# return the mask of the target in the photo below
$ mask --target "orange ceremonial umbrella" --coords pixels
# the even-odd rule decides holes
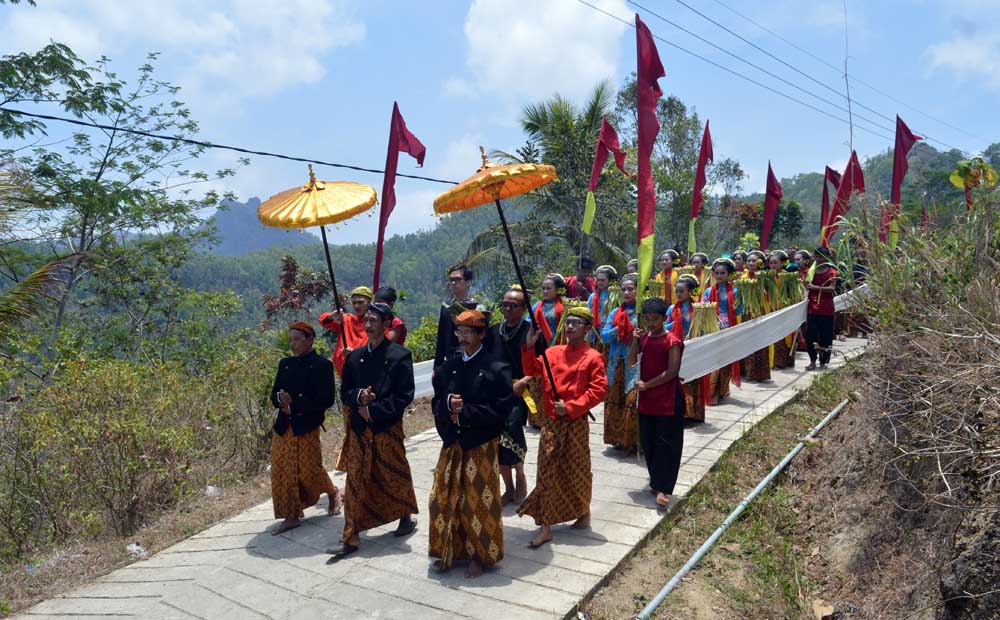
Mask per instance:
[[[520,267],[500,200],[521,195],[558,179],[554,165],[523,163],[504,165],[499,165],[489,161],[481,145],[482,165],[475,174],[456,186],[439,195],[434,201],[435,213],[442,214],[471,209],[490,202],[495,204],[518,280],[530,312],[531,302],[526,284]],[[555,383],[547,357],[543,351],[542,355],[544,364],[553,392],[554,399],[558,400]]]
[[[336,309],[342,309],[337,289],[333,267],[328,245],[325,225],[332,224],[348,219],[373,207],[377,203],[376,190],[371,185],[346,181],[321,181],[316,179],[313,169],[309,164],[309,182],[305,185],[289,189],[274,195],[258,207],[258,219],[266,226],[289,229],[300,229],[315,226],[320,227],[326,260],[331,282]]]

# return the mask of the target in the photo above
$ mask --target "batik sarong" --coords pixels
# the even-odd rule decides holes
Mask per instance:
[[[347,472],[344,509],[345,523],[343,541],[348,542],[354,535],[418,512],[410,469],[405,453],[403,423],[399,421],[387,430],[374,435],[368,427],[360,436],[349,429],[344,441],[343,460]]]
[[[592,490],[592,477],[589,438],[589,419],[585,415],[572,420],[550,419],[543,427],[540,435],[536,483],[534,488],[518,509],[518,514],[532,516],[538,525],[553,525],[578,519],[589,513]]]
[[[606,394],[604,414],[604,443],[617,447],[626,452],[635,452],[638,441],[638,425],[636,407],[637,390],[633,387],[631,391],[625,392],[625,364],[622,360],[616,367],[613,381]]]
[[[463,450],[458,441],[441,450],[435,471],[429,506],[430,529],[429,534],[429,556],[441,559],[442,568],[450,568],[455,560],[475,560],[484,565],[494,565],[503,558],[503,530],[498,458],[498,441],[495,439],[477,447]]]
[[[301,436],[295,436],[290,426],[283,435],[274,434],[272,438],[271,455],[271,480],[273,509],[275,518],[284,519],[304,517],[304,508],[315,505],[323,493],[333,495],[337,489],[323,466],[319,427]]]

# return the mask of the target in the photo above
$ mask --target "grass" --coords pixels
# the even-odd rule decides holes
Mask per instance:
[[[844,397],[854,370],[849,367],[822,375],[798,397],[767,417],[736,442],[707,476],[693,490],[673,518],[664,523],[648,544],[627,562],[619,573],[583,607],[587,620],[633,618],[747,494],[813,426]],[[797,496],[781,486],[781,477],[764,490],[663,604],[655,617],[664,619],[730,617],[778,618],[799,619],[807,610],[801,592],[807,588],[802,563],[808,561],[807,553],[795,544],[798,525]]]

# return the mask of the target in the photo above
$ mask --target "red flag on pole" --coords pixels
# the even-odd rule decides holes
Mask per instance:
[[[763,223],[760,244],[761,250],[766,250],[771,230],[779,202],[783,195],[781,186],[774,174],[769,161],[764,204]]]
[[[901,185],[908,169],[908,164],[906,158],[909,151],[918,139],[922,141],[923,137],[913,133],[897,114],[893,166],[891,196],[891,202],[896,205],[901,204]]]
[[[692,204],[689,227],[688,251],[689,255],[696,252],[695,226],[703,201],[702,193],[706,184],[705,169],[709,161],[714,161],[714,156],[709,124],[707,120],[701,143],[692,198]]]
[[[582,229],[584,233],[590,234],[591,228],[596,211],[596,202],[594,194],[600,179],[600,175],[607,161],[609,152],[614,153],[616,166],[627,176],[631,176],[625,169],[624,165],[627,155],[625,151],[621,149],[619,140],[616,131],[606,118],[602,118],[602,122],[598,140],[595,149],[595,153],[585,206]]]
[[[825,228],[829,225],[830,213],[829,184],[833,185],[835,192],[838,188],[841,180],[841,174],[828,166],[826,166],[823,187],[820,225],[821,223],[820,238],[820,245],[825,245]]]
[[[637,52],[637,104],[638,180],[637,184],[638,202],[637,225],[639,272],[639,293],[646,290],[652,270],[654,247],[654,230],[655,188],[651,170],[650,158],[660,126],[656,113],[657,100],[662,95],[657,80],[666,75],[657,50],[653,36],[648,28],[636,13],[635,19]]]
[[[398,162],[399,153],[404,152],[409,154],[417,160],[418,166],[422,166],[426,152],[426,148],[407,128],[404,120],[399,111],[398,104],[394,102],[390,125],[390,129],[382,191],[382,198],[380,207],[379,226],[374,269],[373,284],[373,290],[377,290],[379,286],[381,264],[383,256],[384,235],[389,217],[396,203],[394,186]]]
[[[853,152],[839,184],[835,200],[831,210],[822,245],[827,245],[838,229],[840,220],[850,208],[850,198],[853,193],[865,193],[865,187],[863,171],[855,150]]]

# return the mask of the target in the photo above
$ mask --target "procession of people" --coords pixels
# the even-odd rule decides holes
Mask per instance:
[[[434,358],[432,411],[441,446],[427,506],[428,552],[436,569],[448,572],[457,560],[466,563],[465,577],[477,577],[504,558],[503,506],[516,505],[516,516],[532,518],[539,529],[528,545],[536,549],[555,539],[554,526],[568,522],[571,529],[589,529],[594,472],[591,467],[590,425],[594,409],[603,404],[603,439],[615,455],[640,455],[647,468],[650,492],[658,509],[668,509],[681,467],[685,425],[704,422],[706,408],[721,404],[740,381],[770,382],[770,369],[792,367],[796,351],[803,342],[812,370],[829,364],[834,330],[834,296],[841,278],[832,252],[824,246],[812,253],[798,249],[737,251],[712,260],[705,253],[691,253],[690,262],[679,248],[661,252],[658,273],[640,287],[637,261],[630,261],[621,277],[616,268],[582,259],[574,277],[547,272],[539,282],[540,299],[529,307],[529,290],[511,284],[494,304],[473,298],[474,271],[463,263],[447,269],[449,296],[440,306]],[[272,443],[272,486],[275,517],[283,520],[274,534],[298,527],[305,507],[328,495],[328,514],[345,513],[341,543],[330,550],[329,564],[346,558],[361,548],[361,532],[398,521],[393,535],[406,537],[416,530],[420,512],[404,444],[403,417],[414,398],[413,360],[405,345],[406,327],[394,312],[396,289],[359,286],[350,292],[351,312],[335,310],[321,314],[319,323],[337,337],[331,361],[319,356],[312,347],[316,334],[309,322],[300,321],[288,326],[292,356],[281,360],[271,396],[277,411]],[[805,299],[807,322],[801,330],[699,378],[679,375],[685,342],[704,333],[728,329],[800,300]],[[346,474],[344,489],[336,488],[323,466],[318,434],[328,408],[334,406],[337,374],[345,433],[336,468]],[[523,466],[527,457],[526,428],[538,430],[536,477],[531,487]]]

